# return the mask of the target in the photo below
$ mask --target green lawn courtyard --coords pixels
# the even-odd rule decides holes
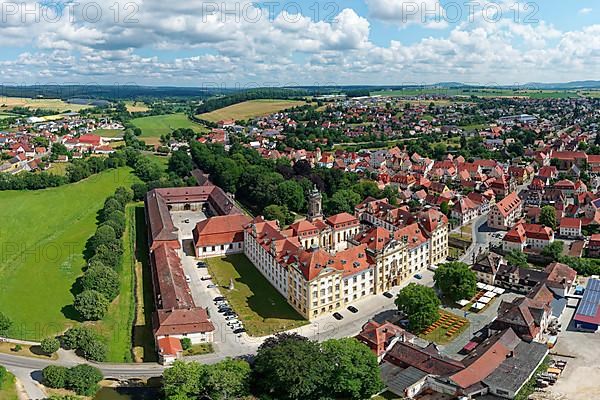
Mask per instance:
[[[220,291],[227,299],[244,324],[249,336],[262,336],[295,328],[309,323],[289,305],[284,297],[278,292],[271,285],[260,273],[244,255],[232,255],[227,257],[216,257],[208,260],[209,271],[215,283],[220,286]],[[228,289],[232,278],[235,286],[232,291]]]
[[[13,325],[9,333],[10,337],[32,340],[38,340],[63,331],[74,323],[72,285],[82,273],[82,268],[85,264],[82,253],[87,240],[95,232],[97,213],[102,207],[105,200],[119,186],[129,186],[135,179],[128,167],[115,170],[109,170],[77,183],[49,189],[34,191],[8,191],[0,192],[0,297],[0,310],[11,318]],[[123,322],[120,317],[128,319],[128,315],[119,315],[119,323]],[[127,294],[127,287],[121,296]]]

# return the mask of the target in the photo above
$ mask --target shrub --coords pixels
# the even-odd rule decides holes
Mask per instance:
[[[65,388],[67,384],[67,380],[68,368],[60,366],[51,365],[46,367],[42,370],[42,381],[45,386],[52,388]]]
[[[51,337],[53,338],[47,338],[42,340],[41,343],[41,348],[43,352],[48,354],[52,354],[59,350],[60,346],[60,342],[58,339]]]
[[[191,348],[192,346],[192,344],[191,339],[188,338],[184,338],[180,340],[183,350],[187,350]]]
[[[67,387],[80,395],[88,396],[92,396],[98,391],[98,383],[103,379],[103,375],[99,369],[87,364],[82,364],[69,369],[67,376]]]

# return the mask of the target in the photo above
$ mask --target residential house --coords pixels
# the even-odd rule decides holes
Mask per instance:
[[[522,202],[516,192],[513,192],[492,206],[488,215],[488,226],[492,228],[506,230],[512,227],[520,219],[522,211]]]

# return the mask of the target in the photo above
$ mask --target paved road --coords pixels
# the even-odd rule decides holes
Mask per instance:
[[[460,261],[469,264],[469,265],[473,263],[473,254],[477,255],[481,252],[488,249],[489,241],[488,237],[488,233],[484,231],[487,221],[487,213],[476,218],[472,224],[472,235],[473,241],[471,246],[467,250],[464,255],[460,259]]]
[[[103,373],[107,377],[123,379],[128,378],[138,378],[160,376],[166,367],[156,363],[122,364],[96,363],[86,361],[82,359],[71,359],[47,360],[29,357],[25,357],[0,353],[0,364],[12,368],[20,368],[27,369],[31,371],[40,370],[49,365],[59,365],[67,367],[71,367],[82,363],[86,363],[98,367]]]

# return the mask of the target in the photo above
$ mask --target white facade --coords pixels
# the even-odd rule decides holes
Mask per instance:
[[[343,278],[343,286],[345,303],[349,303],[374,293],[374,272],[372,268],[368,269],[355,274],[347,276]]]
[[[286,298],[288,298],[288,270],[279,265],[275,257],[256,241],[254,237],[245,230],[244,235],[245,239],[244,254],[261,273],[271,284],[280,293]]]
[[[205,258],[223,256],[233,254],[239,254],[244,252],[244,242],[233,242],[219,245],[209,246],[202,246],[196,247],[196,257],[201,258]]]
[[[167,337],[171,337],[176,338],[181,340],[182,339],[187,338],[191,340],[192,344],[197,344],[204,343],[213,342],[214,338],[214,334],[212,330],[211,332],[197,333],[186,334],[170,335],[165,335],[157,336],[156,339],[157,343],[161,339]]]

